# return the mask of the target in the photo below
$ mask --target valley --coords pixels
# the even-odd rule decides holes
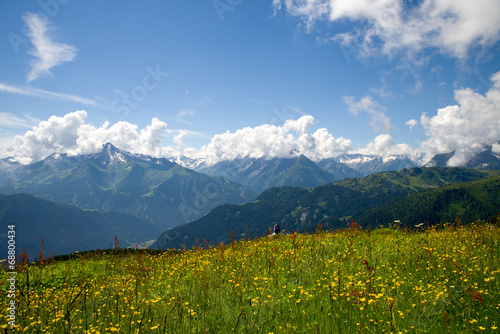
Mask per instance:
[[[498,211],[497,171],[455,167],[414,167],[407,158],[381,159],[376,157],[355,155],[314,162],[302,155],[296,153],[288,158],[261,159],[245,158],[220,162],[213,165],[198,163],[195,171],[165,159],[123,151],[108,143],[98,153],[83,155],[54,154],[34,164],[21,165],[4,158],[2,162],[3,173],[0,186],[0,221],[3,226],[15,224],[19,230],[19,245],[33,255],[43,246],[46,254],[61,254],[109,247],[117,237],[123,247],[136,247],[147,243],[154,249],[189,248],[203,241],[210,245],[244,239],[254,239],[266,234],[274,224],[280,224],[285,232],[313,232],[319,224],[326,230],[344,228],[354,219],[365,227],[375,228],[399,218],[410,227],[422,223],[437,224],[458,218],[467,220],[486,219]],[[378,170],[383,171],[365,176],[361,173]],[[472,187],[466,183],[483,180]],[[479,191],[468,191],[480,187]]]

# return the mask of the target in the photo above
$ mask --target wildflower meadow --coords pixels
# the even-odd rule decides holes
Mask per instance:
[[[251,241],[240,241],[209,247],[205,244],[191,250],[156,252],[146,250],[122,251],[118,249],[76,254],[65,260],[46,260],[42,258],[31,264],[24,260],[17,265],[16,326],[8,325],[7,270],[2,268],[0,279],[3,291],[1,299],[0,330],[9,333],[322,333],[497,333],[500,322],[500,228],[478,222],[466,226],[450,224],[442,228],[423,228],[417,231],[393,228],[389,229],[362,230],[353,225],[348,229],[325,232],[319,228],[315,234],[292,233],[276,237],[264,237]]]

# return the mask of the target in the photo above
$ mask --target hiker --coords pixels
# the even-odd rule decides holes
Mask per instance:
[[[274,229],[274,234],[278,235],[280,233],[280,229],[279,224],[275,224]]]

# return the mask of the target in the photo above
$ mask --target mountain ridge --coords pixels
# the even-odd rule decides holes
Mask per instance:
[[[294,157],[266,159],[264,158],[241,158],[228,161],[223,161],[219,162],[214,165],[196,169],[199,171],[211,175],[215,175],[222,176],[236,183],[242,184],[258,193],[270,188],[282,186],[314,187],[330,183],[339,180],[330,173],[322,169],[316,164],[302,154]]]
[[[483,170],[500,170],[500,152],[493,151],[493,145],[484,145],[482,150],[480,152],[476,153],[466,162],[462,164],[465,167],[478,169]],[[431,160],[424,165],[424,167],[444,167],[449,166],[451,160],[456,154],[455,150],[451,152],[445,153],[435,155]],[[497,145],[500,145],[498,142]]]
[[[254,202],[238,205],[226,205],[216,208],[200,219],[164,232],[151,247],[165,249],[174,247],[191,246],[195,239],[202,240],[206,239],[208,243],[228,242],[232,230],[237,238],[243,235],[250,237],[262,235],[268,228],[279,222],[286,231],[312,232],[320,222],[327,228],[345,227],[348,219],[356,212],[376,207],[397,197],[439,188],[445,185],[460,182],[477,180],[492,174],[492,172],[461,168],[417,168],[375,174],[362,178],[353,178],[314,188],[302,188],[286,187],[269,189],[260,194]]]
[[[164,158],[158,158],[130,153],[116,148],[108,142],[100,152],[86,155],[72,156],[65,154],[54,154],[39,162],[25,166],[16,166],[17,171],[0,185],[0,193],[9,194],[23,192],[58,203],[73,205],[83,209],[94,209],[104,212],[113,211],[131,214],[163,228],[169,228],[199,218],[220,204],[231,203],[235,204],[251,201],[256,195],[251,190],[222,178],[201,174],[176,164]]]
[[[464,222],[471,222],[481,219],[485,220],[500,213],[500,176],[497,175],[470,182],[453,184],[430,191],[413,194],[394,199],[378,207],[360,212],[354,215],[353,219],[364,227],[373,228],[382,225],[386,226],[395,221],[404,226],[413,227],[423,223],[433,225],[448,222],[454,222],[457,218]]]

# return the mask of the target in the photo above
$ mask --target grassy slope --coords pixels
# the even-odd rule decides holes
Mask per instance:
[[[178,254],[170,252],[155,254],[141,253],[118,256],[110,254],[83,255],[68,261],[45,265],[18,268],[17,282],[20,293],[16,298],[19,329],[32,333],[96,332],[155,333],[227,333],[233,331],[240,333],[357,333],[364,332],[455,333],[496,332],[500,323],[500,229],[487,226],[470,226],[458,229],[430,230],[419,233],[384,229],[368,232],[348,230],[312,235],[287,235],[280,238],[263,238],[250,242],[238,242],[205,250],[199,249]],[[0,307],[5,310],[8,299],[1,298]],[[1,271],[0,282],[6,278],[6,272]],[[7,327],[6,320],[2,319],[1,328]]]

